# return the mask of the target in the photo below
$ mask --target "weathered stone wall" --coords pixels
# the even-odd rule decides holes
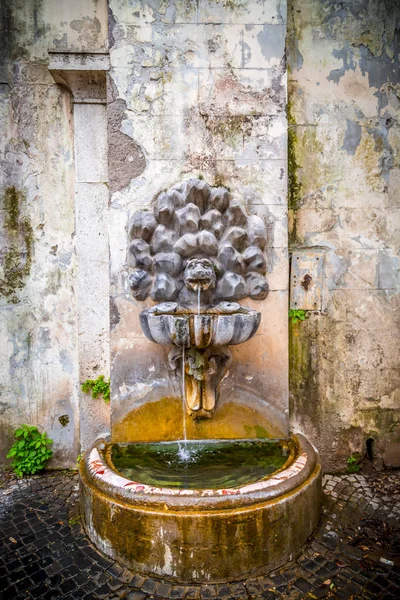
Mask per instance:
[[[399,463],[399,241],[399,111],[400,107],[399,8],[397,0],[290,0],[288,25],[289,107],[290,244],[293,250],[316,249],[324,251],[324,309],[290,328],[291,425],[304,431],[320,450],[327,470],[342,469],[352,451],[365,453],[366,439],[373,439],[373,452],[389,466]],[[286,104],[284,49],[286,30],[285,2],[274,1],[176,0],[109,0],[109,32],[112,65],[108,89],[108,127],[111,252],[111,318],[115,408],[120,417],[127,407],[163,396],[169,390],[179,397],[180,385],[166,368],[166,351],[148,341],[141,332],[137,313],[150,304],[133,301],[128,285],[126,221],[134,211],[149,207],[155,193],[181,180],[202,175],[209,183],[226,185],[241,196],[250,213],[263,216],[270,236],[266,250],[270,294],[263,304],[261,333],[242,347],[233,348],[234,364],[221,389],[226,398],[243,385],[283,411],[287,404],[287,339]],[[96,286],[95,270],[107,268],[105,173],[80,177],[74,166],[74,124],[71,92],[55,84],[48,70],[48,51],[106,53],[108,45],[106,1],[4,0],[1,5],[0,105],[2,129],[0,141],[1,262],[0,285],[0,453],[2,458],[12,442],[12,430],[23,421],[41,426],[54,440],[54,466],[73,465],[79,448],[108,428],[108,407],[79,393],[80,378],[107,374],[108,336],[95,317],[83,330],[85,305],[99,308],[103,321],[108,282]],[[165,417],[168,398],[155,417],[154,431],[169,427]],[[85,291],[83,271],[91,281],[84,306],[76,301]],[[76,181],[88,197],[75,202]],[[83,261],[80,281],[75,276],[79,260]],[[261,303],[246,300],[246,304],[259,310]],[[65,414],[70,420],[64,427],[58,419]],[[138,427],[149,426],[142,414]]]
[[[0,110],[1,114],[0,159],[0,219],[1,223],[0,324],[0,454],[2,459],[12,443],[12,432],[20,423],[36,424],[54,440],[53,466],[74,466],[79,449],[79,378],[77,312],[75,290],[76,256],[74,185],[74,157],[72,104],[70,92],[55,84],[48,70],[48,51],[92,52],[107,51],[107,3],[94,0],[76,0],[68,2],[54,2],[50,0],[5,0],[1,4]]]
[[[113,428],[132,409],[167,396],[181,397],[181,380],[168,370],[167,349],[148,341],[140,329],[139,311],[152,305],[152,301],[138,302],[133,299],[129,286],[127,222],[130,214],[142,209],[148,209],[157,193],[191,177],[201,177],[212,185],[226,186],[240,197],[250,214],[260,215],[267,225],[268,239],[266,252],[270,293],[262,303],[245,299],[242,303],[262,311],[261,325],[256,336],[241,346],[232,347],[233,362],[221,387],[221,402],[236,395],[235,401],[249,402],[246,389],[262,400],[260,405],[281,413],[281,422],[286,430],[288,401],[287,308],[286,108],[286,69],[285,64],[286,6],[278,1],[172,0],[164,2],[110,0],[110,51],[109,122],[110,154],[109,175],[112,192],[110,218],[112,330],[111,337],[112,374],[112,414]],[[148,436],[161,434],[156,408],[138,432],[136,423],[135,435],[148,426]],[[169,413],[165,414],[173,438],[181,434],[182,415],[177,426]]]
[[[325,468],[329,470],[343,469],[349,456],[356,451],[365,456],[367,439],[372,439],[372,450],[378,463],[382,460],[388,465],[400,465],[399,296],[400,274],[399,243],[400,239],[399,198],[400,168],[400,4],[395,0],[351,0],[344,2],[329,0],[291,0],[288,20],[289,80],[289,115],[290,240],[292,249],[315,248],[325,250],[325,310],[321,313],[311,313],[307,320],[291,327],[290,356],[291,419],[293,424],[309,435],[322,454]]]

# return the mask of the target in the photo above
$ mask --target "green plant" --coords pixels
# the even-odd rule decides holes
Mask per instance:
[[[355,473],[359,471],[361,467],[359,463],[360,459],[358,453],[355,453],[350,456],[347,460],[347,472],[350,473]]]
[[[68,524],[72,526],[73,526],[79,523],[80,521],[80,516],[78,515],[74,517],[72,517],[68,520]]]
[[[6,457],[13,458],[12,467],[17,476],[21,477],[26,474],[31,475],[43,469],[46,463],[53,453],[49,447],[52,443],[52,440],[48,438],[46,433],[41,434],[37,427],[24,424],[14,431],[15,441]]]
[[[92,380],[88,379],[82,384],[81,388],[84,393],[92,393],[92,398],[96,398],[100,395],[102,395],[105,402],[108,403],[110,400],[110,380],[106,381],[103,375],[100,375],[96,380]]]
[[[291,324],[295,324],[300,321],[300,322],[305,320],[307,315],[306,311],[304,310],[290,309],[289,312],[289,320],[293,323]]]
[[[80,462],[82,458],[82,454],[78,454],[76,461],[76,465],[79,469]]]

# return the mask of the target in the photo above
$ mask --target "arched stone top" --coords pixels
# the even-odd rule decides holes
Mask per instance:
[[[192,179],[175,185],[168,190],[157,195],[152,210],[139,211],[132,215],[129,224],[129,263],[133,270],[128,278],[135,299],[142,301],[149,296],[156,302],[177,301],[185,307],[197,303],[197,292],[184,284],[185,270],[191,259],[207,259],[212,263],[216,276],[212,285],[202,290],[202,301],[209,305],[225,300],[234,301],[248,297],[258,300],[264,299],[268,292],[268,285],[264,276],[266,272],[266,263],[263,251],[267,242],[265,226],[261,217],[254,215],[249,216],[241,202],[224,187],[212,187],[204,180]]]

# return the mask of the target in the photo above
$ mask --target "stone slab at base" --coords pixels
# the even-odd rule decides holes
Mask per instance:
[[[80,488],[82,519],[88,536],[102,552],[130,568],[145,573],[184,583],[236,581],[268,572],[295,558],[306,540],[316,527],[320,516],[321,490],[321,469],[318,454],[305,437],[300,434],[293,437],[297,450],[294,460],[284,469],[262,481],[233,490],[172,490],[142,486],[119,475],[106,460],[107,444],[100,440],[86,453],[80,468],[81,484]]]

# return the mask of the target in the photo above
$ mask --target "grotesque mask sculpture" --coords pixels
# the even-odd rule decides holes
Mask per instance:
[[[209,289],[214,289],[216,285],[216,277],[214,267],[211,261],[206,258],[196,258],[189,260],[185,268],[183,280],[186,287],[195,291],[205,291]]]

